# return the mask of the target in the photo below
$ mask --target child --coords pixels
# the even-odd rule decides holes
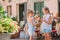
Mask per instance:
[[[28,33],[30,37],[29,40],[33,40],[33,34],[35,30],[34,26],[35,26],[34,18],[34,14],[33,11],[28,11],[27,20],[28,29]]]
[[[37,14],[36,13],[35,18],[36,27],[40,27],[41,22],[41,18],[39,14]]]
[[[36,14],[35,17],[36,26],[36,30],[37,36],[40,36],[40,29],[41,19],[39,14]]]
[[[51,36],[50,35],[52,28],[52,21],[51,17],[49,13],[50,13],[48,8],[46,7],[45,6],[42,10],[44,14],[43,17],[43,21],[41,25],[41,32],[44,33],[45,39],[46,40],[51,40]]]
[[[58,36],[60,36],[60,23],[57,23],[56,26],[56,28]]]
[[[60,13],[57,13],[56,20],[56,28],[58,36],[60,35],[60,16],[59,15]]]
[[[35,16],[35,20],[36,24],[41,24],[41,18],[39,14],[36,14]],[[40,25],[39,26],[40,28]]]

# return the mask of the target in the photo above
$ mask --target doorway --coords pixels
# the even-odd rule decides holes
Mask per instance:
[[[19,11],[18,9],[19,16],[19,22],[24,20],[26,22],[27,10],[27,1],[26,3],[20,4],[18,6]]]
[[[60,18],[60,0],[58,2],[58,8],[59,16]]]
[[[24,8],[24,4],[19,4],[19,21],[22,21],[23,20],[23,16]]]

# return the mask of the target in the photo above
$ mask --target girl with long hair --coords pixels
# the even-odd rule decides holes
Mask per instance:
[[[45,40],[51,40],[51,35],[50,34],[52,30],[52,20],[49,10],[50,9],[46,7],[45,6],[42,10],[44,14],[43,17],[42,21],[43,19],[43,21],[41,25],[41,32],[44,34]]]

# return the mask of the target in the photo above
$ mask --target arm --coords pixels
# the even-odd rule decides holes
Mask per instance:
[[[24,31],[27,32],[28,28],[28,24],[25,24]]]
[[[52,24],[52,17],[50,15],[48,22],[50,24]]]
[[[42,22],[48,23],[49,22],[45,20],[46,16],[43,16]]]
[[[48,20],[49,21],[43,20],[43,21],[49,24],[53,23],[52,22],[52,17],[50,16]]]
[[[44,22],[49,24],[48,21],[47,21],[43,19]]]
[[[31,19],[29,20],[32,25],[35,26],[37,24],[33,23],[33,20]]]

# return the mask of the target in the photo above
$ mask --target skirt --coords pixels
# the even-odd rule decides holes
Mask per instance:
[[[50,33],[52,30],[52,25],[51,24],[43,23],[42,22],[40,30],[42,34],[43,33]]]

